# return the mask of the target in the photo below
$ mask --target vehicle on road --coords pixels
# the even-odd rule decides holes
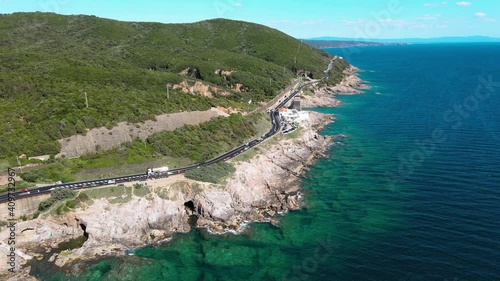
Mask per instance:
[[[148,168],[147,171],[147,176],[158,176],[164,173],[168,172],[169,168],[166,166],[162,166],[164,167],[152,168]]]
[[[29,189],[25,188],[26,189],[22,189],[21,192],[26,193],[24,192],[29,192]]]

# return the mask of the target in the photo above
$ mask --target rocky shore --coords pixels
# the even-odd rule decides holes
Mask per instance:
[[[341,105],[341,102],[334,96],[341,95],[349,95],[360,94],[364,93],[361,90],[370,88],[357,75],[360,70],[352,65],[344,71],[344,79],[338,84],[334,86],[320,86],[316,85],[312,87],[313,95],[303,95],[301,101],[302,107],[306,108],[323,107],[336,107]]]
[[[300,121],[300,129],[295,136],[281,136],[279,141],[271,139],[246,153],[256,153],[249,160],[233,161],[237,172],[223,185],[197,182],[178,176],[148,182],[148,193],[141,196],[132,195],[130,199],[122,203],[116,203],[116,198],[105,198],[94,200],[90,206],[83,206],[59,216],[54,215],[18,223],[16,233],[16,246],[19,251],[17,260],[22,267],[29,258],[39,258],[43,255],[50,256],[50,261],[61,267],[69,268],[75,262],[94,259],[106,255],[124,255],[127,248],[141,247],[147,244],[168,240],[174,232],[190,232],[189,216],[194,215],[198,217],[197,226],[207,228],[214,233],[239,232],[247,222],[262,221],[277,223],[279,218],[278,213],[299,209],[301,205],[299,183],[305,169],[316,158],[322,156],[332,142],[332,137],[321,136],[318,132],[333,120],[333,116],[314,112],[308,112],[308,118]],[[314,96],[308,97],[304,106],[308,107],[340,105],[333,95],[360,93],[356,88],[363,86],[356,74],[357,69],[352,68],[346,71],[346,78],[339,85],[331,87],[314,88]],[[59,253],[51,252],[58,244],[86,234],[89,238],[80,248]],[[28,275],[30,267],[24,267],[10,280],[36,280]],[[0,272],[7,272],[5,257],[8,249],[4,243],[0,247]],[[0,241],[6,242],[9,233],[3,228],[0,234]]]

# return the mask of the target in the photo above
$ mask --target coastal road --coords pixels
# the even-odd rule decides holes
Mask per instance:
[[[327,80],[330,76],[330,72],[333,67],[334,58],[330,62],[325,72],[325,76],[319,80],[304,83],[295,88],[290,94],[280,101],[269,111],[272,127],[267,133],[249,142],[239,146],[223,154],[205,162],[185,167],[168,170],[159,177],[164,177],[181,173],[198,168],[215,164],[222,161],[226,161],[257,145],[266,139],[272,137],[281,130],[280,119],[278,108],[282,107],[297,95],[304,87]],[[137,174],[125,176],[102,179],[83,181],[50,185],[38,188],[31,189],[27,192],[19,192],[7,193],[0,195],[0,204],[18,198],[34,196],[50,193],[53,190],[67,187],[75,190],[83,188],[90,188],[99,186],[120,184],[121,183],[136,181],[144,181],[148,179],[146,172],[141,174]]]

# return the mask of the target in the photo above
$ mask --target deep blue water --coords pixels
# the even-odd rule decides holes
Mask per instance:
[[[338,274],[336,280],[500,280],[500,44],[452,44],[448,45],[426,45],[330,49],[331,53],[348,56],[350,62],[366,72],[360,74],[373,88],[364,95],[341,98],[347,105],[330,111],[339,115],[339,122],[327,131],[349,134],[346,146],[332,151],[333,156],[362,151],[363,168],[356,172],[358,177],[373,180],[374,187],[365,194],[369,198],[383,196],[382,190],[391,190],[387,197],[401,197],[388,206],[402,221],[395,230],[386,229],[382,235],[370,243],[369,249],[362,250],[350,260],[349,269]],[[387,183],[379,182],[383,173]],[[383,197],[371,200],[387,201]],[[345,188],[356,188],[354,183]]]
[[[81,274],[68,276],[49,267],[35,268],[35,273],[44,280],[337,280],[342,281],[361,280],[500,280],[500,44],[464,44],[460,45],[423,45],[332,49],[327,51],[343,56],[363,71],[360,76],[373,87],[362,95],[340,97],[344,104],[341,108],[316,110],[337,115],[337,120],[322,131],[326,135],[344,134],[348,137],[339,141],[328,153],[328,157],[317,161],[302,184],[305,194],[306,206],[303,210],[284,215],[278,228],[267,224],[252,224],[244,235],[213,236],[202,230],[177,235],[171,243],[162,247],[140,249],[134,257],[104,259],[96,262]]]

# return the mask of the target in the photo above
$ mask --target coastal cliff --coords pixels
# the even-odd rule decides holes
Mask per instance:
[[[359,69],[351,65],[343,71],[344,79],[339,83],[333,86],[317,85],[312,86],[313,95],[304,95],[301,101],[302,107],[306,108],[321,107],[336,107],[341,105],[341,102],[334,96],[341,95],[346,95],[363,94],[361,90],[371,88],[363,82],[358,76]]]
[[[334,116],[313,112],[307,112],[308,117],[299,122],[300,128],[296,133],[268,140],[252,151],[248,151],[250,157],[245,160],[231,160],[236,167],[236,171],[224,184],[220,185],[189,180],[180,175],[148,182],[146,194],[137,195],[130,185],[131,194],[111,198],[101,198],[61,215],[51,215],[33,220],[19,223],[17,241],[20,264],[25,265],[27,260],[33,257],[40,259],[42,254],[50,257],[49,261],[59,266],[68,266],[80,260],[87,260],[106,255],[124,255],[126,249],[133,248],[155,243],[168,241],[174,232],[188,232],[191,228],[189,221],[190,216],[197,215],[197,227],[204,227],[215,233],[240,232],[248,222],[265,222],[278,223],[279,215],[301,207],[300,179],[305,169],[316,158],[322,156],[332,142],[332,136],[319,136],[319,131],[333,120]],[[333,94],[357,93],[355,88],[363,85],[357,76],[355,68],[350,68],[351,72],[340,85],[333,87],[315,87],[313,97],[308,97],[307,106],[337,106],[338,103],[330,104],[320,101],[328,98],[334,101]],[[81,248],[55,253],[50,252],[61,243],[83,235],[89,236]],[[0,234],[0,240],[6,241],[8,232],[3,230]],[[26,268],[19,276],[28,274],[30,268]],[[129,196],[127,200],[119,201]]]
[[[148,193],[143,196],[133,196],[129,201],[119,204],[113,203],[118,198],[104,198],[96,200],[90,205],[81,207],[63,215],[51,215],[47,217],[19,223],[17,239],[18,247],[22,252],[35,257],[41,252],[45,252],[63,242],[88,233],[88,239],[81,248],[67,251],[63,255],[58,253],[50,254],[56,265],[62,266],[73,260],[91,259],[101,255],[124,254],[124,249],[143,246],[170,238],[173,232],[187,232],[191,229],[188,220],[190,215],[198,215],[197,226],[207,228],[216,234],[231,231],[240,231],[247,222],[260,221],[277,221],[276,214],[300,208],[299,180],[305,167],[324,152],[331,142],[331,137],[318,136],[318,131],[332,121],[332,116],[309,111],[309,118],[301,122],[300,136],[294,138],[284,139],[274,144],[265,143],[258,153],[248,161],[235,162],[236,171],[224,186],[194,181],[178,176],[148,182]],[[0,239],[6,241],[7,232],[0,232]]]

